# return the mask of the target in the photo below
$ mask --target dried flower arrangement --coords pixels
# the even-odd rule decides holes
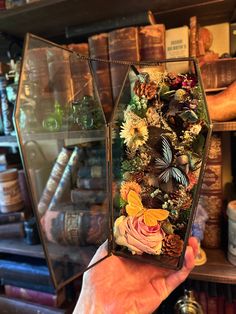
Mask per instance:
[[[123,120],[120,124],[119,134],[124,150],[121,163],[120,206],[119,213],[114,223],[114,241],[122,248],[134,255],[143,255],[147,254],[159,256],[179,257],[183,251],[186,232],[192,208],[205,150],[207,134],[210,128],[209,121],[200,85],[196,74],[177,74],[164,72],[158,74],[158,80],[152,80],[147,72],[137,74],[132,90],[130,101],[123,114]]]

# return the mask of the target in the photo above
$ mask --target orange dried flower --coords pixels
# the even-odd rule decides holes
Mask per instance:
[[[128,193],[132,190],[136,192],[138,194],[142,193],[141,192],[141,186],[137,183],[133,181],[130,181],[122,183],[120,191],[121,197],[123,200],[127,201]]]

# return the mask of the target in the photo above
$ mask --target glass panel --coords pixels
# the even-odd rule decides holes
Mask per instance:
[[[111,132],[112,136],[113,206],[113,220],[112,224],[114,228],[112,248],[114,254],[128,257],[175,269],[181,267],[195,209],[197,204],[208,145],[211,132],[211,125],[206,106],[204,93],[199,72],[193,59],[178,59],[177,61],[167,60],[157,64],[153,63],[131,66],[128,71],[114,114]],[[188,72],[178,73],[183,69]],[[168,72],[167,68],[171,68],[172,72]]]
[[[54,282],[57,287],[61,286],[84,271],[87,267],[97,248],[108,237],[108,204],[106,150],[107,140],[107,128],[104,115],[96,89],[90,62],[74,53],[29,34],[26,41],[15,116],[17,130],[21,151],[30,185],[35,207],[35,214],[38,220],[41,236]]]

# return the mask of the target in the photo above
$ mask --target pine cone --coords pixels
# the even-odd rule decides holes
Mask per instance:
[[[137,80],[134,86],[134,90],[135,94],[141,98],[143,96],[144,96],[148,99],[152,99],[156,94],[157,88],[157,84],[153,81],[152,81],[149,83],[143,83]]]
[[[181,240],[180,236],[175,234],[171,234],[169,235],[168,235],[164,238],[162,248],[162,253],[173,257],[178,257],[181,255],[183,248],[183,240]]]
[[[139,183],[143,180],[144,174],[144,172],[134,172],[136,173],[132,173],[131,177],[132,175],[132,181],[137,181],[135,182]]]

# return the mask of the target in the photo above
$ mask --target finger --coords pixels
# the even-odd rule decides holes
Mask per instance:
[[[170,273],[170,275],[166,277],[166,285],[167,295],[168,295],[178,286],[186,279],[190,272],[194,267],[195,262],[194,261],[194,254],[193,249],[191,246],[187,246],[185,255],[185,259],[183,267],[180,270],[176,272]]]
[[[199,252],[199,247],[198,240],[194,237],[190,237],[188,241],[188,244],[192,247],[194,255],[195,259],[198,254]]]

